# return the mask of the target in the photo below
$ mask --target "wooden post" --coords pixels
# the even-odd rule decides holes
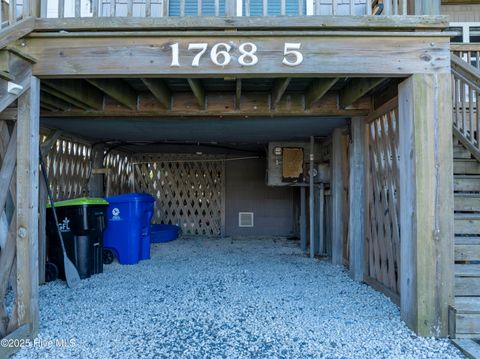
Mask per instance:
[[[453,240],[453,193],[451,77],[449,73],[413,75],[399,85],[399,134],[400,176],[400,225],[401,231],[400,270],[401,316],[410,328],[420,335],[440,337],[448,335],[448,308],[453,302],[454,277]]]
[[[38,197],[39,163],[39,107],[40,85],[38,78],[31,76],[30,87],[18,100],[17,148],[17,190],[16,213],[17,236],[16,240],[17,252],[17,282],[18,322],[19,326],[27,323],[30,327],[30,331],[34,337],[38,331],[39,312],[38,303],[38,228]]]
[[[343,265],[343,245],[344,231],[343,227],[344,215],[343,207],[344,199],[343,157],[342,155],[344,142],[343,136],[343,129],[338,128],[334,130],[332,140],[331,169],[331,183],[332,205],[332,226],[331,224],[332,231],[331,235],[332,239],[332,263],[336,265]]]
[[[303,185],[300,189],[300,236],[301,250],[305,252],[307,247],[306,234],[306,189]]]
[[[89,195],[91,197],[103,197],[105,193],[104,192],[104,173],[96,173],[94,170],[103,169],[104,161],[104,156],[105,144],[95,144],[92,149],[92,174],[89,181],[88,185]]]
[[[226,0],[225,5],[225,16],[226,16],[230,17],[237,16],[237,0]]]
[[[364,247],[365,235],[364,231],[365,201],[365,172],[364,163],[366,152],[365,142],[366,128],[364,118],[352,118],[351,125],[350,167],[349,178],[349,200],[350,212],[348,229],[349,245],[349,264],[350,276],[357,281],[363,281],[364,255]]]
[[[413,15],[441,15],[441,0],[409,0],[408,4],[409,8],[408,14]]]

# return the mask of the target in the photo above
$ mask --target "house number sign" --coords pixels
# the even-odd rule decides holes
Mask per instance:
[[[190,65],[193,67],[199,67],[202,57],[206,56],[215,65],[221,67],[227,66],[235,61],[242,66],[254,66],[261,61],[257,54],[258,49],[256,43],[248,42],[241,43],[236,50],[230,44],[223,42],[214,44],[209,48],[208,43],[188,43],[187,50],[195,55]],[[300,65],[303,61],[303,55],[300,51],[301,47],[301,43],[284,43],[283,52],[283,58],[278,59],[282,64],[293,67]],[[179,43],[174,43],[170,45],[172,57],[170,67],[180,67],[185,65],[180,58],[179,51],[180,53]]]

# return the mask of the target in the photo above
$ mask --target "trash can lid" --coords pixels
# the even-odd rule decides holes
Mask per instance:
[[[155,198],[151,195],[146,193],[129,193],[127,194],[123,194],[106,198],[109,204],[110,203],[117,203],[136,202],[154,202]]]
[[[79,198],[55,202],[55,207],[79,206],[88,205],[106,205],[110,204],[105,199],[101,198],[93,198],[81,197],[83,198]],[[47,208],[51,208],[51,203],[47,204]]]

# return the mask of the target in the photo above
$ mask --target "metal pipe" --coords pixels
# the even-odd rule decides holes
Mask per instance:
[[[315,212],[314,195],[314,138],[312,135],[310,138],[310,153],[309,160],[310,158],[309,167],[309,208],[310,226],[309,230],[310,248],[310,257],[314,259],[315,251],[315,223],[314,216]]]
[[[319,212],[318,210],[319,215],[318,219],[319,223],[319,255],[323,256],[324,255],[326,254],[325,237],[324,208],[325,203],[324,192],[325,194],[324,187],[325,187],[323,182],[320,183],[319,192]]]
[[[306,250],[306,190],[304,186],[303,185],[300,189],[300,234],[301,250],[305,252]]]

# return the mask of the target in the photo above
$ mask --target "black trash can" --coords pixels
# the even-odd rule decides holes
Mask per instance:
[[[105,229],[106,223],[105,219],[108,206],[108,202],[100,198],[79,198],[55,203],[59,224],[59,228],[62,234],[67,254],[76,267],[81,279],[87,278],[94,274],[103,273],[103,233]],[[47,207],[47,226],[46,230],[47,236],[47,273],[51,273],[52,268],[57,269],[59,279],[65,279],[65,275],[63,263],[63,255],[61,245],[56,228],[52,209],[49,204]]]

